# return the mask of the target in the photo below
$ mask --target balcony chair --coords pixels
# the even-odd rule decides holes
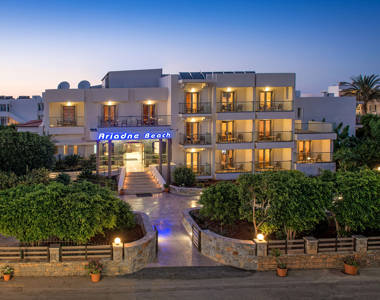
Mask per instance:
[[[237,142],[240,143],[242,143],[244,141],[244,137],[243,134],[238,134]]]
[[[275,140],[277,141],[281,141],[281,133],[277,133],[276,136]]]
[[[320,153],[319,152],[316,158],[316,162],[322,162],[322,154]]]

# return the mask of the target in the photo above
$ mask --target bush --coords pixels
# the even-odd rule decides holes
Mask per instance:
[[[16,174],[12,172],[10,173],[0,172],[0,190],[11,188],[16,186],[19,184],[24,184],[29,185],[42,183],[43,184],[48,184],[50,180],[49,179],[49,171],[46,169],[35,169],[25,175],[21,176],[17,176]]]
[[[48,136],[40,136],[40,135],[28,132],[17,132],[17,130],[11,127],[7,128],[0,129],[0,170],[8,173],[12,172],[19,176],[24,175],[33,169],[44,168],[48,169],[52,167],[54,160],[55,147]]]
[[[80,180],[86,180],[91,181],[96,179],[96,175],[95,175],[91,172],[93,171],[89,169],[86,169],[82,170],[80,174],[79,174],[77,179]]]
[[[180,186],[187,187],[191,187],[195,185],[195,182],[196,180],[194,172],[190,169],[185,167],[179,167],[175,168],[173,176],[174,178],[175,185]]]
[[[67,167],[71,168],[76,167],[78,166],[81,159],[82,158],[78,155],[74,154],[70,155],[68,155],[63,158],[63,162]]]
[[[220,222],[221,225],[229,224],[233,223],[239,219],[239,209],[240,203],[239,203],[237,186],[230,182],[220,182],[203,190],[199,204],[204,205],[200,210],[201,215],[208,217],[212,220]]]
[[[104,234],[104,230],[115,228],[119,223],[129,227],[134,227],[134,221],[131,217],[130,207],[126,205],[109,190],[84,181],[79,183],[74,183],[66,186],[57,182],[53,182],[48,185],[21,185],[0,192],[0,234],[14,237],[23,242],[30,242],[46,240],[54,237],[63,240],[85,243],[98,234]]]
[[[70,184],[71,180],[71,178],[68,174],[62,173],[61,173],[57,176],[56,181],[65,185],[66,185]]]
[[[81,167],[84,169],[96,170],[96,156],[95,154],[91,154],[88,158],[88,159],[83,158],[80,163]]]

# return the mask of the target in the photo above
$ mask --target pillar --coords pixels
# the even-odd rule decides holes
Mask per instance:
[[[365,253],[367,252],[367,248],[368,238],[364,236],[360,235],[354,235],[353,238],[354,238],[355,252],[361,253]]]
[[[97,177],[99,175],[100,161],[100,144],[99,140],[97,140],[96,145],[96,173]]]
[[[305,253],[308,254],[317,254],[318,252],[318,240],[316,238],[308,236],[309,237],[304,237],[305,245]]]
[[[163,146],[162,139],[159,139],[159,172],[162,176],[162,163],[163,159],[162,157],[163,153],[162,155]]]
[[[112,142],[110,139],[108,142],[108,178],[112,177],[111,176],[112,168]]]
[[[212,101],[211,111],[212,113],[211,126],[211,142],[212,146],[211,151],[212,151],[211,156],[211,174],[215,179],[216,155],[216,126],[217,114],[216,109],[217,105],[216,92],[216,86],[212,87],[212,93],[211,97]]]
[[[113,251],[113,261],[116,262],[121,262],[123,259],[123,243],[118,244],[114,243],[112,243]]]
[[[172,150],[172,140],[171,138],[167,140],[168,147],[167,156],[167,184],[170,184],[171,182],[171,168]]]
[[[60,245],[58,244],[51,244],[49,248],[49,253],[50,263],[55,263],[60,262]]]
[[[267,256],[268,248],[268,242],[264,240],[262,240],[254,239],[254,240],[256,247],[256,255],[259,256]]]

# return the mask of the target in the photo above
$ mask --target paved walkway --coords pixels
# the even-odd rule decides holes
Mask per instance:
[[[182,211],[187,208],[197,206],[197,197],[188,197],[178,196],[171,194],[161,193],[163,194],[155,194],[151,197],[121,196],[122,199],[126,201],[131,205],[133,210],[145,212],[150,218],[152,224],[156,226],[159,232],[159,245],[158,262],[149,266],[215,266],[219,264],[201,255],[192,245],[190,237],[187,234],[181,223],[182,215]]]

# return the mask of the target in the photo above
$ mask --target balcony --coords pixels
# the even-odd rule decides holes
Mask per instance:
[[[276,161],[272,160],[274,161],[262,162],[255,162],[255,172],[274,171],[287,170],[291,170],[292,161]]]
[[[211,145],[211,134],[208,133],[204,134],[186,135],[182,133],[180,133],[179,138],[179,144],[186,146],[189,145]]]
[[[100,128],[117,127],[141,127],[148,126],[146,127],[157,126],[171,126],[171,116],[165,115],[161,115],[153,117],[133,116],[120,116],[112,120],[104,120],[104,118],[100,118],[98,123]]]
[[[211,114],[211,103],[206,102],[202,102],[196,104],[190,105],[187,103],[179,103],[179,113],[182,114]]]
[[[55,117],[50,116],[49,119],[49,126],[50,128],[59,127],[83,127],[84,125],[84,117],[82,116],[76,116],[75,118],[71,118]]]
[[[255,111],[258,112],[284,112],[293,111],[293,101],[274,101],[263,103],[259,101],[255,101]]]
[[[310,121],[307,123],[302,123],[298,121],[295,121],[295,133],[299,134],[302,133],[308,134],[311,133],[333,133],[333,128],[331,123]]]
[[[309,152],[307,153],[297,153],[297,163],[315,163],[332,162],[332,153],[330,152]]]
[[[249,101],[251,102],[243,102],[229,103],[217,102],[217,111],[218,113],[231,112],[253,112],[253,101]]]
[[[255,134],[255,141],[260,142],[289,142],[293,140],[293,135],[292,131],[272,131],[268,133],[265,133],[256,131]]]
[[[252,138],[252,132],[233,132],[231,133],[227,133],[223,134],[219,133],[217,134],[217,138],[216,143],[222,144],[239,143],[252,143],[253,139]]]
[[[252,172],[252,162],[231,162],[227,163],[216,163],[215,168],[215,172],[218,173],[248,173]]]
[[[206,163],[207,164],[203,164],[195,166],[194,166],[191,168],[196,176],[211,176],[211,165]]]

